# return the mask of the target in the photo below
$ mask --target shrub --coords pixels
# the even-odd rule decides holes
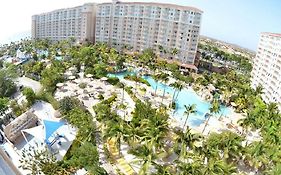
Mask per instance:
[[[27,111],[27,106],[25,104],[21,105],[18,104],[17,101],[14,100],[10,102],[10,106],[12,109],[12,110],[16,116],[20,116],[22,114],[26,111]]]
[[[36,95],[33,90],[33,89],[25,87],[23,90],[23,96],[24,94],[26,98],[28,103],[26,104],[29,106],[30,106],[34,103],[36,99]]]
[[[125,79],[129,80],[134,81],[145,84],[148,86],[150,86],[149,82],[143,78],[142,77],[138,77],[134,75],[128,75],[124,77]]]
[[[104,98],[105,97],[101,94],[98,95],[99,100],[103,100]]]
[[[39,100],[45,101],[50,103],[53,107],[53,108],[57,110],[58,108],[59,110],[59,102],[53,97],[52,93],[46,91],[42,91],[38,93],[36,99]]]
[[[62,113],[65,114],[67,113],[76,107],[81,107],[82,105],[78,99],[71,97],[64,97],[63,99],[59,101],[59,108]]]
[[[120,82],[119,78],[115,77],[109,77],[107,81],[109,83],[113,85],[118,85],[116,84]]]
[[[79,86],[81,89],[85,89],[87,85],[86,83],[80,83]]]
[[[171,108],[175,110],[176,108],[176,104],[173,100],[171,107]]]
[[[104,104],[110,104],[116,100],[117,96],[116,94],[113,94],[111,97],[103,101]]]

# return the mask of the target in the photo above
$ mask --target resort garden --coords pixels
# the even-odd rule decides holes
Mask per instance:
[[[140,53],[133,53],[125,46],[120,52],[102,43],[77,45],[70,41],[64,41],[52,44],[46,40],[38,41],[24,41],[16,46],[12,44],[8,50],[15,47],[20,47],[33,54],[33,59],[19,67],[17,71],[33,79],[40,81],[43,87],[41,92],[35,93],[30,89],[23,90],[28,103],[24,106],[1,100],[1,106],[11,106],[17,114],[38,100],[42,100],[51,103],[55,109],[58,109],[67,121],[78,129],[78,135],[62,161],[57,161],[48,153],[34,150],[36,155],[33,159],[23,158],[24,167],[30,170],[35,174],[42,172],[46,174],[70,174],[84,167],[91,174],[107,174],[104,164],[111,167],[113,173],[126,174],[199,174],[246,174],[250,173],[267,174],[281,174],[281,124],[280,115],[276,104],[266,104],[261,100],[262,88],[252,89],[250,85],[249,72],[240,73],[232,70],[225,74],[205,73],[198,74],[190,71],[182,73],[178,65],[161,59],[150,48]],[[88,79],[101,86],[112,88],[109,97],[101,93],[96,95],[99,102],[89,107],[76,97],[65,97],[59,100],[55,96],[58,90],[58,83],[73,82],[64,74],[71,69],[74,79],[88,75]],[[206,99],[211,103],[207,115],[202,124],[203,128],[199,130],[189,125],[188,121],[198,110],[198,106],[191,104],[185,104],[182,123],[174,118],[179,92],[187,88],[191,88],[199,94],[209,93],[211,97]],[[223,106],[230,106],[243,117],[235,124],[242,128],[241,132],[231,129],[205,132],[212,123],[207,123],[214,118],[224,118],[219,115]],[[6,83],[10,75],[0,71],[0,97],[5,99],[11,95],[9,90],[13,90],[13,82]],[[134,109],[129,113],[123,112],[121,116],[118,111],[125,111],[129,104],[124,101],[128,94],[134,103]],[[174,88],[173,92],[168,94],[168,89],[159,90],[160,83]],[[255,141],[249,141],[248,136],[256,131],[260,138]],[[124,76],[122,80],[117,77],[118,73],[126,71],[135,73]],[[151,76],[156,83],[156,87],[151,87],[150,82],[144,76]],[[81,89],[87,88],[89,84],[78,84]],[[63,60],[56,60],[57,56],[62,56]],[[49,54],[38,54],[39,50]],[[178,54],[174,49],[170,54]],[[101,160],[101,154],[105,154],[105,158]],[[233,119],[236,115],[228,117]],[[211,85],[213,90],[209,90]],[[103,89],[105,94],[107,89]]]

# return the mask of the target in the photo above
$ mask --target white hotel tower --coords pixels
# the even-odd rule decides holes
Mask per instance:
[[[199,37],[201,19],[202,11],[196,8],[176,5],[159,3],[133,2],[120,2],[115,0],[111,3],[102,3],[97,5],[96,20],[96,31],[95,36],[96,42],[105,42],[115,47],[120,48],[125,45],[132,47],[133,51],[141,51],[147,48],[152,48],[157,52],[159,52],[159,45],[160,45],[169,52],[174,48],[178,49],[179,53],[174,58],[182,63],[193,64],[195,59]]]
[[[88,3],[81,6],[74,7],[72,8],[60,9],[53,11],[32,16],[32,39],[49,39],[53,41],[58,41],[68,39],[72,37],[78,41],[85,41],[85,40],[89,41],[94,42],[95,24],[95,13],[96,3]]]
[[[269,33],[261,33],[260,39],[258,47],[256,56],[253,62],[254,62],[252,73],[252,87],[255,88],[260,85],[264,88],[262,97],[266,103],[271,102],[278,103],[279,109],[281,109],[281,34]]]

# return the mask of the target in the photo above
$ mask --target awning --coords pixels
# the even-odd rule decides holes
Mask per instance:
[[[43,120],[43,125],[38,126],[28,129],[22,130],[22,134],[24,132],[29,134],[37,138],[38,139],[43,142],[47,142],[49,138],[53,135],[53,133],[57,131],[57,129],[58,129],[66,123],[62,122],[52,121],[47,120]]]
[[[21,131],[27,133],[33,136],[38,139],[42,142],[44,142],[44,127],[45,126],[42,125],[38,126],[31,128],[23,130]]]
[[[54,121],[43,120],[43,122],[45,129],[45,140],[47,141],[53,134],[57,129],[64,125],[64,122],[60,122]]]

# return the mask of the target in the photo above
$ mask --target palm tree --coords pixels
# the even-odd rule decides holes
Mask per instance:
[[[129,145],[133,147],[134,148],[138,142],[142,139],[141,135],[143,132],[143,130],[139,127],[137,123],[133,121],[131,121],[127,124],[126,124],[124,128],[125,128],[124,139],[125,141],[129,143]]]
[[[179,155],[179,160],[184,160],[186,156],[187,152],[187,148],[190,149],[194,149],[194,146],[195,142],[200,141],[201,136],[200,135],[191,133],[191,130],[188,128],[185,132],[178,130],[174,131],[175,135],[176,133],[176,138],[175,142],[174,147],[178,153]]]
[[[261,95],[263,92],[263,87],[260,85],[256,87],[255,92],[255,96]]]
[[[215,157],[218,157],[223,158],[229,163],[237,163],[240,159],[244,150],[241,143],[245,140],[242,137],[237,134],[230,131],[225,131],[219,134],[217,133],[211,133],[206,141],[206,144],[209,148],[210,149],[217,153]],[[222,155],[220,154],[218,153],[222,153]]]
[[[125,87],[124,83],[120,82],[118,82],[118,87],[122,88],[122,94],[121,105],[123,105],[124,99],[124,95]],[[124,121],[125,119],[125,110],[124,112]]]
[[[220,105],[217,99],[214,99],[212,103],[210,108],[209,109],[209,110],[211,114],[216,114],[220,112]],[[203,134],[206,128],[206,126],[207,126],[210,119],[211,115],[209,114],[207,121],[206,120],[205,125],[203,129],[202,134]]]
[[[244,154],[244,162],[247,167],[247,168],[256,170],[257,171],[261,171],[259,170],[265,169],[266,165],[268,165],[269,162],[272,161],[268,156],[267,158],[266,152],[268,151],[265,144],[261,142],[254,142],[252,143],[246,147],[246,150]]]
[[[177,93],[175,97],[175,102],[178,98],[178,96],[181,91],[184,87],[182,83],[179,83],[179,87],[178,85],[177,90],[178,88]]]
[[[160,53],[163,53],[165,49],[164,48],[162,45],[158,45],[158,49]]]
[[[156,82],[156,85],[154,94],[156,95],[157,90],[158,86],[158,81],[160,80],[161,76],[161,74],[159,73],[153,76],[153,77]]]
[[[184,105],[185,109],[184,114],[186,117],[185,122],[183,126],[183,129],[185,129],[187,122],[188,119],[190,114],[193,114],[197,112],[196,109],[196,105],[194,104],[190,105],[187,105],[189,106]]]
[[[267,105],[268,117],[270,120],[275,119],[275,117],[278,118],[279,117],[278,114],[279,116],[278,105],[275,103],[270,103]]]
[[[119,148],[121,144],[121,141],[123,137],[125,132],[124,127],[124,121],[120,119],[119,120],[118,122],[114,121],[110,121],[105,125],[107,125],[104,136],[104,139],[112,138],[116,138],[116,144],[118,145],[115,145]]]
[[[236,169],[238,169],[232,164],[230,163],[229,165],[225,160],[219,159],[215,159],[213,158],[209,160],[207,165],[203,167],[203,174],[231,174],[236,173]]]
[[[162,104],[165,96],[166,89],[166,84],[169,80],[168,76],[170,76],[168,74],[164,73],[162,74],[161,75],[160,79],[163,84],[165,85],[164,87],[164,91],[162,96],[162,100],[161,102]]]
[[[172,167],[168,165],[162,165],[156,164],[155,166],[157,170],[157,173],[153,173],[153,175],[172,175]]]
[[[177,174],[179,175],[194,174],[199,175],[203,175],[202,169],[203,165],[202,160],[197,156],[193,156],[192,158],[192,162],[180,161],[176,161]]]
[[[174,48],[171,50],[171,54],[174,56],[178,54],[179,53],[179,49],[175,48]]]
[[[169,85],[174,88],[174,92],[172,98],[172,103],[174,101],[176,92],[177,92],[180,85],[180,83],[179,82],[175,82]]]
[[[153,146],[153,147],[157,149],[158,147],[162,148],[164,144],[163,142],[166,137],[167,137],[169,130],[168,115],[166,114],[162,115],[160,112],[156,112],[158,113],[152,115],[149,119],[143,120],[142,125],[145,129],[144,134],[144,139],[151,143]]]
[[[146,142],[143,144],[134,149],[129,150],[129,154],[130,153],[134,155],[140,159],[138,160],[136,160],[137,163],[141,162],[142,165],[141,166],[140,170],[138,174],[143,175],[147,174],[148,171],[151,166],[151,165],[156,164],[155,161],[156,160],[158,156],[155,153],[152,148],[152,145]]]

